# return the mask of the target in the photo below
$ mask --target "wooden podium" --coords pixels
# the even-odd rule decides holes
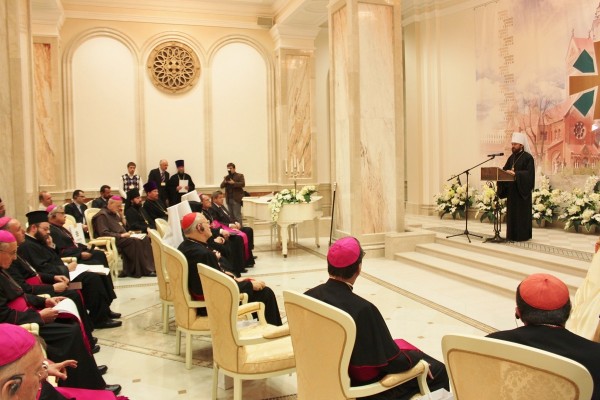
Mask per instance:
[[[515,176],[510,174],[504,170],[500,168],[496,167],[481,167],[481,180],[490,181],[497,181],[495,182],[504,181],[515,181]]]

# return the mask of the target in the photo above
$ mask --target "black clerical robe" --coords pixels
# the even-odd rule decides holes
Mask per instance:
[[[213,220],[221,224],[225,229],[231,233],[230,240],[232,237],[234,241],[241,239],[244,247],[243,260],[244,260],[243,265],[250,267],[255,266],[254,257],[252,251],[254,247],[253,229],[250,227],[241,227],[241,229],[233,228],[229,228],[229,225],[236,222],[232,215],[228,211],[227,209],[214,203],[210,207],[209,211],[213,218]]]
[[[147,213],[141,205],[133,205],[133,204],[125,208],[125,217],[127,222],[127,226],[129,230],[138,232],[146,233],[148,228],[156,229],[155,225],[151,219]]]
[[[180,180],[188,180],[188,192],[195,190],[195,185],[190,175],[186,173],[177,173],[170,177],[167,187],[169,194],[170,204],[171,206],[177,204],[181,202],[181,198],[185,193],[180,193],[177,189]]]
[[[109,307],[112,301],[116,296],[112,287],[112,282],[109,275],[101,275],[90,272],[83,272],[76,277],[73,281],[82,283],[82,290],[85,304],[94,323],[98,323],[103,322],[109,319],[110,311]],[[17,252],[19,256],[25,260],[40,272],[53,275],[61,275],[69,277],[69,270],[55,251],[44,244],[42,244],[32,237],[26,234],[25,242],[19,245]]]
[[[178,250],[181,251],[186,258],[188,266],[188,286],[190,293],[199,298],[203,296],[203,292],[200,277],[197,268],[197,263],[202,263],[220,271],[223,271],[215,254],[206,244],[187,238],[178,246]],[[276,299],[274,292],[270,288],[265,286],[262,290],[255,291],[250,280],[245,280],[241,281],[235,280],[240,292],[248,294],[248,298],[249,302],[261,302],[265,304],[265,320],[270,324],[280,326],[282,323]]]
[[[127,232],[123,226],[118,215],[107,209],[102,209],[93,217],[94,231],[99,236],[108,236],[116,238],[116,243],[119,253],[124,257],[123,266],[123,272],[121,276],[130,276],[136,278],[143,276],[148,276],[155,271],[154,261],[149,238],[147,235],[144,239],[140,239],[129,237],[121,237],[121,234]]]
[[[488,335],[488,337],[513,342],[543,350],[571,359],[583,365],[590,373],[594,381],[593,400],[600,400],[600,360],[598,356],[600,353],[600,344],[589,340],[573,333],[562,327],[555,327],[543,325],[526,325],[510,330],[496,332]]]
[[[95,265],[102,265],[106,268],[109,267],[107,258],[104,252],[100,250],[89,249],[87,246],[76,242],[70,231],[61,226],[50,224],[50,234],[55,245],[55,250],[59,255],[61,257],[75,257],[80,264]],[[82,252],[90,253],[91,257],[87,259],[82,258]],[[112,290],[112,280],[111,282],[111,292]]]
[[[14,324],[35,323],[39,324],[41,337],[46,341],[48,358],[55,362],[59,362],[69,359],[74,359],[78,361],[78,368],[69,368],[68,379],[59,381],[59,385],[95,389],[104,389],[106,385],[99,371],[93,356],[86,347],[79,324],[70,320],[63,320],[59,322],[45,323],[37,310],[45,308],[45,299],[33,295],[25,294],[19,286],[4,270],[0,270],[0,322]],[[9,303],[18,300],[26,303],[28,307],[22,311],[9,307]]]
[[[52,275],[44,274],[38,274],[32,266],[25,260],[21,257],[17,256],[8,269],[7,272],[22,289],[24,293],[36,295],[46,294],[51,297],[62,296],[69,298],[75,303],[88,338],[91,340],[93,328],[92,322],[85,307],[84,301],[81,293],[77,290],[65,290],[61,292],[56,292],[53,287],[54,279]],[[93,345],[90,341],[91,348]]]
[[[155,219],[160,218],[168,221],[168,215],[166,207],[161,200],[148,200],[148,199],[144,202],[143,207],[146,212],[151,220],[150,225],[153,229],[156,229]]]
[[[444,364],[427,355],[419,350],[401,350],[391,335],[380,312],[375,305],[353,293],[353,289],[344,282],[329,278],[327,282],[307,291],[305,294],[345,311],[352,317],[356,325],[356,337],[350,361],[350,375],[353,385],[363,385],[380,379],[387,374],[405,371],[413,367],[420,359],[424,359],[429,363],[434,379],[429,379],[428,384],[431,391],[443,388],[449,389],[449,383]],[[409,398],[418,392],[418,384],[413,380],[393,389],[391,393],[381,394],[380,398]],[[366,369],[372,369],[373,374],[368,380],[364,380]]]
[[[507,230],[506,239],[512,241],[525,241],[532,238],[532,192],[535,182],[535,169],[533,156],[522,150],[520,153],[511,155],[503,168],[505,170],[513,170],[515,173],[515,181],[511,182],[499,182],[498,187],[498,197],[507,199],[507,209],[506,218]]]
[[[211,227],[212,236],[209,238],[208,243],[211,248],[217,250],[229,260],[230,269],[226,267],[224,267],[238,277],[245,271],[245,267],[249,264],[246,259],[243,238],[238,235],[230,235],[228,239],[222,244],[214,242],[216,237],[223,237],[220,233],[220,229],[213,224],[214,218],[214,214],[212,208],[205,209],[201,207],[201,212],[207,219]]]

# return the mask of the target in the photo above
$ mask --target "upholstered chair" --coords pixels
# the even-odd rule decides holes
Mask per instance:
[[[515,400],[545,400],[550,399],[573,400],[590,400],[593,388],[593,380],[587,369],[577,362],[549,352],[511,342],[470,335],[447,335],[442,338],[442,349],[453,392],[457,400],[478,400],[482,399]]]
[[[147,232],[151,240],[152,251],[155,265],[159,290],[159,296],[162,306],[163,333],[169,333],[169,307],[173,306],[174,295],[172,290],[171,290],[169,277],[166,269],[165,258],[163,255],[163,248],[165,244],[163,243],[162,239],[156,230],[149,228]]]
[[[421,394],[424,395],[430,392],[427,385],[426,380],[429,369],[428,365],[423,359],[411,369],[401,373],[387,375],[379,381],[368,385],[351,387],[348,371],[349,364],[356,337],[356,328],[353,318],[344,311],[306,295],[290,291],[283,291],[287,319],[296,359],[298,390],[298,400],[326,399],[331,400],[352,399],[374,395],[417,377]]]
[[[255,302],[239,305],[239,290],[235,280],[221,272],[202,264],[197,264],[201,279],[209,318],[213,344],[213,380],[212,399],[217,399],[217,384],[219,371],[228,376],[234,377],[234,400],[242,400],[242,380],[261,379],[273,376],[292,373],[295,368],[295,361],[291,341],[286,329],[268,325],[264,318],[264,304]],[[238,327],[240,315],[252,312],[258,313],[258,321],[256,325],[242,329]]]

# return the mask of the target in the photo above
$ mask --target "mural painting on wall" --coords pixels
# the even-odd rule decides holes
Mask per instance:
[[[538,169],[545,174],[550,175],[566,172],[577,174],[595,172],[600,168],[600,101],[597,97],[600,86],[600,5],[597,0],[560,1],[522,0],[498,0],[500,1],[475,8],[477,48],[477,122],[481,138],[481,155],[504,150],[505,154],[510,153],[511,132],[518,131],[526,133]]]

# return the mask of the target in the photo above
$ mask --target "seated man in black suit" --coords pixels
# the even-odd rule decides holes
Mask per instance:
[[[92,208],[106,208],[108,204],[109,199],[112,197],[111,188],[110,186],[106,185],[102,185],[100,189],[100,196],[92,201]],[[88,221],[89,224],[92,221]]]
[[[65,213],[74,217],[77,223],[81,223],[85,236],[89,238],[87,221],[86,223],[85,218],[85,210],[87,209],[87,205],[84,203],[85,199],[85,193],[81,190],[75,190],[72,195],[72,202],[65,205],[64,208]]]
[[[156,229],[156,225],[155,220],[158,218],[168,221],[168,217],[167,208],[163,201],[159,197],[159,190],[154,182],[149,182],[144,185],[144,190],[147,196],[145,201],[143,207],[150,219],[149,224],[151,228]]]

